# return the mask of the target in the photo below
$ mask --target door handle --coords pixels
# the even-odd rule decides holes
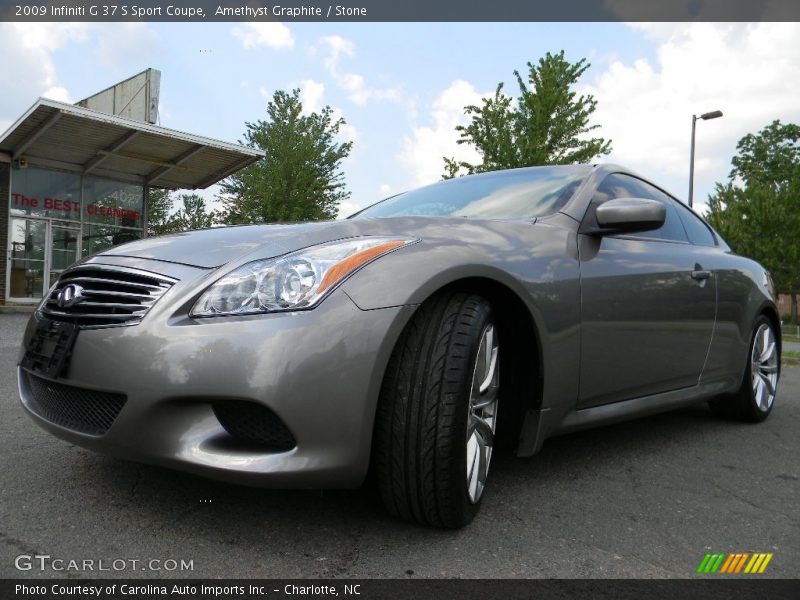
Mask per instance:
[[[712,272],[707,270],[695,270],[691,272],[691,276],[695,281],[700,281],[708,279],[712,276]]]

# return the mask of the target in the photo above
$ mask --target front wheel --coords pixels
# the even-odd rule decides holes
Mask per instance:
[[[773,407],[779,379],[780,358],[776,334],[772,324],[763,314],[756,321],[751,339],[746,371],[739,391],[733,395],[715,399],[710,402],[711,410],[719,416],[742,421],[759,422],[764,420],[770,413]]]
[[[483,496],[493,453],[499,397],[500,342],[490,303],[480,296],[455,292],[439,295],[421,306],[403,333],[392,355],[383,384],[376,422],[375,451],[376,474],[382,498],[389,512],[404,519],[434,526],[454,528],[464,526],[474,518]]]

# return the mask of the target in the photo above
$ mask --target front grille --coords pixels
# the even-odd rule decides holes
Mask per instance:
[[[284,423],[272,410],[255,402],[239,400],[224,400],[213,403],[213,410],[217,418],[226,431],[238,440],[259,446],[272,451],[288,451],[296,446],[295,438]]]
[[[150,272],[124,267],[89,264],[78,266],[63,273],[41,308],[42,313],[54,320],[73,322],[84,328],[138,324],[156,301],[174,284],[176,280]],[[59,294],[64,294],[59,304]]]
[[[94,391],[53,382],[23,371],[23,376],[27,378],[30,394],[26,395],[26,405],[33,413],[54,424],[82,433],[92,435],[103,435],[111,426],[126,402],[126,396],[122,394]]]

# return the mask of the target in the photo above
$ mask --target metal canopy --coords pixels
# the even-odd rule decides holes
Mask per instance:
[[[11,155],[12,160],[24,158],[35,164],[144,184],[152,187],[194,189],[207,187],[263,157],[265,153],[255,149],[202,137],[47,99],[41,98],[0,137],[0,150]]]

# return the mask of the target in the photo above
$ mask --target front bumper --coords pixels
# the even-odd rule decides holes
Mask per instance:
[[[169,297],[161,299],[139,325],[79,331],[67,374],[56,382],[82,389],[126,395],[126,403],[105,433],[93,436],[56,424],[37,413],[27,372],[19,367],[19,389],[22,403],[35,422],[51,433],[80,446],[126,459],[175,468],[226,481],[265,487],[354,487],[361,483],[368,469],[374,416],[383,373],[395,342],[414,309],[409,306],[361,311],[341,288],[312,311],[194,320],[178,314],[184,304],[179,284]],[[285,423],[298,443],[292,450],[280,452],[238,443],[224,430],[212,409],[212,402],[247,399],[267,406]],[[35,313],[26,330],[23,349],[27,345],[41,316]]]

